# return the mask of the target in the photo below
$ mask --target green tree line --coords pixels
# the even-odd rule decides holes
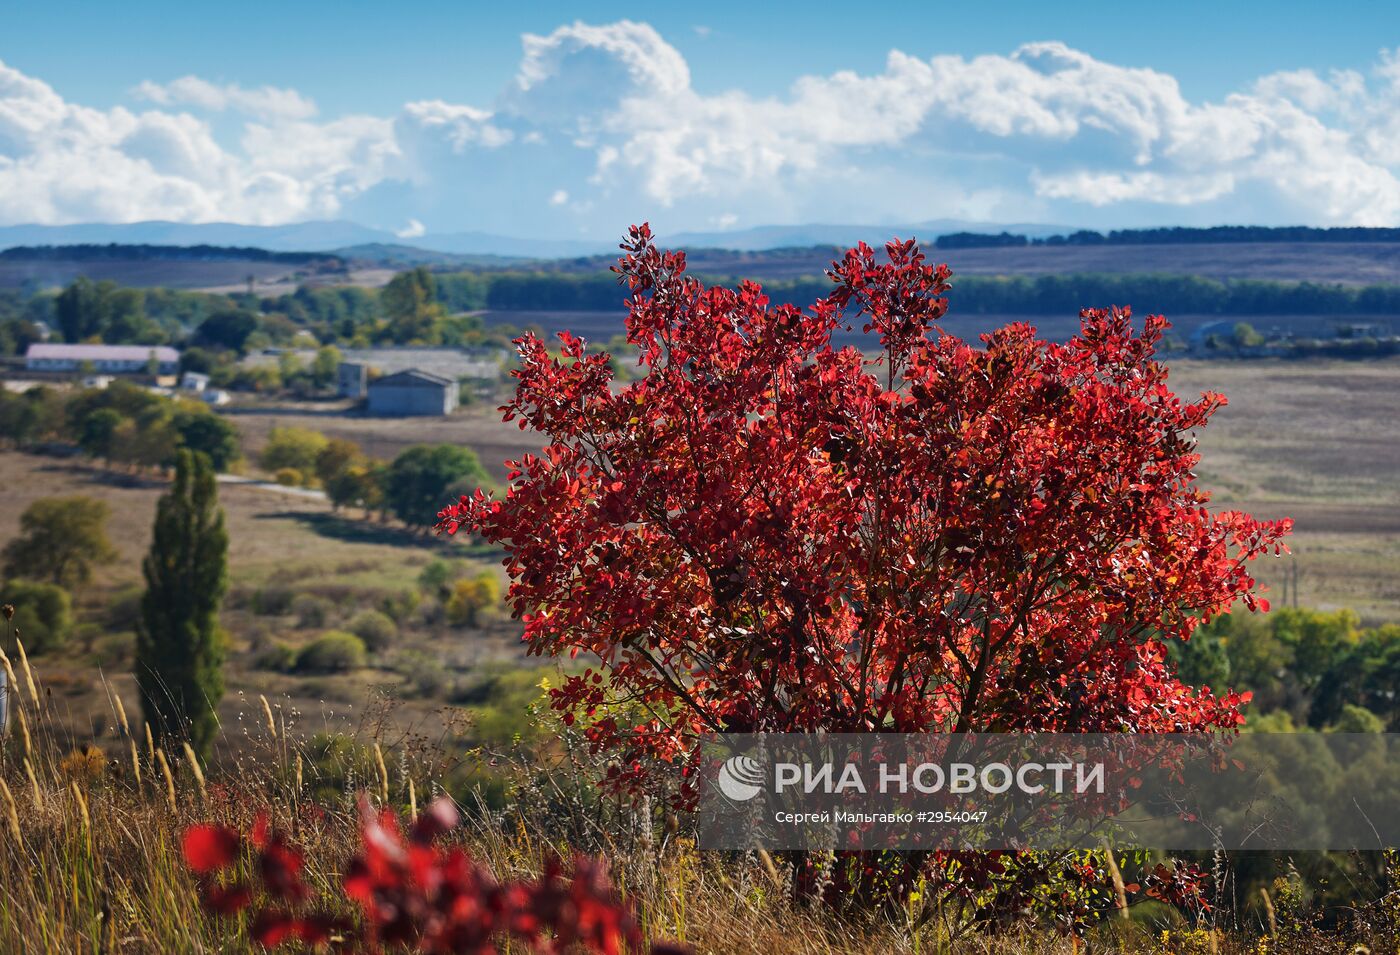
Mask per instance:
[[[435,523],[438,511],[464,494],[495,485],[475,453],[467,448],[446,444],[410,446],[391,460],[372,459],[355,442],[342,438],[329,438],[317,431],[296,427],[274,427],[258,458],[259,465],[283,485],[322,488],[334,509],[359,508],[367,514],[391,515],[413,528],[424,528]]]
[[[1003,232],[997,234],[962,232],[939,236],[934,243],[939,248],[1007,247],[1037,245],[1130,245],[1228,243],[1388,243],[1400,241],[1400,229],[1368,227],[1244,226],[1216,226],[1212,227],[1168,227],[1114,230],[1105,233],[1089,230],[1039,237]]]
[[[383,289],[303,286],[290,293],[268,297],[161,289],[138,289],[80,278],[55,293],[0,292],[0,354],[21,354],[40,337],[40,322],[64,341],[118,344],[175,344],[184,347],[186,369],[211,372],[261,348],[416,344],[498,348],[506,346],[519,330],[508,324],[488,325],[476,311],[619,311],[625,296],[612,273],[481,269],[437,274],[421,267],[399,273]],[[1082,273],[1038,276],[955,276],[950,297],[954,314],[1073,315],[1086,305],[1128,304],[1156,312],[1229,316],[1290,315],[1380,316],[1400,314],[1400,285],[1351,286],[1332,283],[1213,279],[1195,275]],[[769,281],[763,286],[773,301],[806,305],[830,292],[830,282],[821,277]],[[707,282],[733,281],[732,277],[710,277]]]
[[[1250,725],[1255,728],[1289,732],[1297,726],[1355,732],[1400,732],[1400,624],[1363,628],[1357,615],[1351,610],[1323,611],[1278,606],[1267,614],[1238,613],[1221,616],[1202,626],[1188,643],[1170,645],[1184,680],[1219,692],[1227,688],[1252,691]]]
[[[48,442],[75,444],[89,457],[106,463],[149,468],[173,466],[181,450],[203,453],[217,470],[226,470],[241,456],[238,432],[228,420],[215,414],[204,402],[162,396],[126,382],[117,381],[107,388],[67,392],[40,386],[19,394],[0,390],[0,445],[25,448]]]

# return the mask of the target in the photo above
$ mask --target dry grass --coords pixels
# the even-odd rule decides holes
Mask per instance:
[[[190,823],[214,821],[248,832],[257,815],[265,815],[306,854],[305,882],[313,889],[316,907],[353,920],[355,916],[338,890],[339,874],[356,848],[354,804],[362,792],[403,813],[417,794],[432,796],[439,785],[431,763],[392,749],[386,757],[376,736],[361,737],[374,756],[360,774],[328,792],[317,777],[323,767],[265,699],[247,705],[250,744],[226,770],[201,769],[188,747],[154,748],[140,722],[131,721],[116,697],[110,700],[120,733],[106,751],[89,746],[71,750],[54,728],[47,689],[21,659],[14,662],[16,725],[0,752],[0,953],[208,953],[252,950],[243,922],[208,916],[201,908],[195,884],[181,861],[181,833]],[[1394,951],[1354,946],[1361,939],[1377,944],[1376,928],[1353,939],[1296,926],[1273,927],[1276,938],[1179,926],[1165,931],[1134,922],[1106,921],[1080,940],[1029,928],[945,935],[937,920],[921,920],[918,904],[894,915],[839,917],[825,908],[792,900],[789,871],[764,858],[697,852],[687,837],[643,835],[634,828],[603,837],[612,880],[635,906],[647,938],[684,943],[697,953],[772,955],[887,953],[893,955],[1067,955],[1085,952],[1178,955]],[[451,837],[504,880],[537,877],[550,858],[571,858],[574,848],[524,814],[467,807],[465,826]]]
[[[1400,360],[1365,362],[1177,362],[1172,364],[1172,386],[1185,397],[1210,389],[1222,392],[1231,400],[1202,435],[1201,483],[1214,490],[1216,505],[1243,509],[1262,517],[1291,516],[1295,522],[1292,558],[1257,563],[1257,577],[1272,589],[1271,599],[1281,598],[1284,573],[1297,562],[1300,605],[1329,609],[1350,606],[1371,623],[1400,620],[1400,417]]]
[[[318,628],[300,629],[287,617],[258,617],[236,600],[270,586],[326,595],[339,608],[384,593],[413,588],[424,563],[445,553],[439,540],[368,522],[332,516],[326,503],[240,485],[222,485],[219,493],[229,526],[231,595],[222,618],[229,639],[225,679],[229,690],[219,712],[232,748],[238,749],[246,702],[263,693],[301,733],[352,732],[373,721],[395,742],[408,737],[444,738],[453,717],[438,700],[399,699],[386,715],[375,702],[394,695],[403,678],[392,667],[397,652],[418,651],[461,671],[489,661],[519,661],[519,627],[500,617],[472,632],[434,627],[406,627],[391,653],[372,658],[370,668],[312,677],[261,670],[256,660],[271,640],[297,647],[318,636]],[[69,460],[0,452],[0,545],[18,531],[18,516],[31,500],[52,495],[84,493],[110,505],[109,535],[120,556],[113,564],[100,567],[93,583],[73,596],[80,626],[63,650],[34,659],[52,693],[51,718],[69,746],[91,741],[108,746],[117,730],[107,692],[120,696],[129,712],[139,712],[130,656],[133,636],[114,632],[108,621],[111,600],[140,586],[140,564],[150,543],[156,501],[166,486],[160,478],[128,476]]]
[[[1392,284],[1400,261],[1400,247],[1393,243],[1187,243],[1171,245],[1046,246],[928,250],[931,260],[948,263],[956,275],[1025,275],[1089,273],[1187,274],[1222,279],[1264,279],[1293,282],[1303,280],[1352,284]],[[688,250],[687,265],[693,273],[720,275],[738,274],[758,280],[819,276],[835,256],[831,249],[814,248],[810,251],[753,252],[738,262],[728,255],[712,255],[702,249]],[[862,239],[877,249],[892,237],[890,232],[849,236],[851,244]]]
[[[495,408],[500,401],[479,403],[447,417],[382,418],[345,413],[345,404],[277,402],[262,406],[241,407],[228,417],[240,430],[246,456],[253,460],[266,442],[272,427],[294,426],[319,431],[331,438],[342,438],[356,442],[372,457],[390,459],[411,445],[446,443],[461,445],[474,450],[490,473],[499,479],[505,476],[503,462],[524,452],[539,450],[541,442],[515,425],[502,422]]]
[[[1241,508],[1263,517],[1292,516],[1295,520],[1294,546],[1299,572],[1299,604],[1328,608],[1353,607],[1369,622],[1400,620],[1400,413],[1400,361],[1216,362],[1171,361],[1172,384],[1184,398],[1209,390],[1223,392],[1231,401],[1203,434],[1201,478],[1221,506]],[[389,456],[416,442],[456,442],[476,449],[487,467],[500,477],[502,461],[538,447],[539,439],[499,420],[495,411],[478,406],[451,418],[380,419],[317,415],[308,408],[241,414],[234,418],[250,447],[258,448],[273,424],[297,424],[361,442],[374,454]],[[1259,563],[1258,575],[1279,597],[1284,563]],[[602,320],[590,312],[584,320]]]

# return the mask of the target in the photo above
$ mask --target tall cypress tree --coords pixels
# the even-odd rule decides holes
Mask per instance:
[[[218,627],[218,611],[227,587],[227,534],[222,510],[218,506],[215,473],[206,455],[182,450],[178,456],[174,483],[158,504],[151,549],[142,566],[147,585],[137,640],[136,675],[145,717],[157,738],[187,736],[196,752],[208,758],[217,729],[215,709],[224,691],[221,670],[223,660],[222,637]]]

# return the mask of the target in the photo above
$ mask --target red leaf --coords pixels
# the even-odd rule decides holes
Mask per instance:
[[[214,872],[230,866],[237,858],[241,844],[241,838],[238,832],[228,827],[213,825],[194,825],[184,831],[182,848],[185,860],[190,869],[199,875]]]
[[[444,796],[435,800],[422,811],[413,824],[412,837],[416,842],[425,843],[455,828],[460,823],[460,815],[451,799]]]
[[[228,886],[210,885],[203,890],[202,901],[205,908],[212,913],[224,916],[233,916],[248,906],[251,900],[251,892],[245,884],[236,883]]]
[[[286,941],[296,939],[298,920],[285,911],[274,909],[265,909],[257,914],[250,929],[250,933],[256,942],[268,948],[274,948]]]

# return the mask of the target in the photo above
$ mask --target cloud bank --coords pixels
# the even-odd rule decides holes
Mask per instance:
[[[1400,225],[1400,56],[1384,51],[1365,71],[1275,72],[1215,102],[1190,102],[1172,76],[1149,69],[1106,62],[1057,42],[1028,43],[1005,55],[915,57],[893,49],[881,72],[799,76],[782,97],[695,90],[684,55],[644,22],[564,25],[546,36],[524,35],[518,68],[490,104],[459,104],[450,97],[404,104],[394,115],[322,116],[315,103],[295,90],[215,83],[196,76],[140,83],[122,106],[100,110],[69,101],[48,84],[0,63],[0,224],[157,220],[267,224],[340,217],[396,228],[407,236],[469,228],[519,233],[611,234],[637,218],[666,221],[673,229],[846,218],[907,221],[941,216],[1114,224],[1120,220]]]

